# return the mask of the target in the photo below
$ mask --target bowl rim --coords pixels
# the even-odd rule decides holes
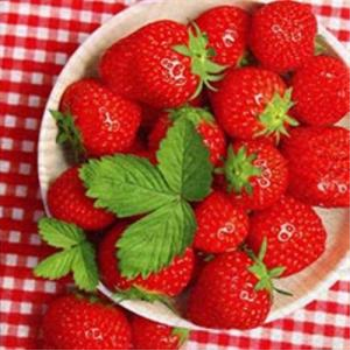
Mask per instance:
[[[45,136],[44,120],[49,116],[48,111],[53,99],[57,94],[59,83],[66,74],[73,61],[83,52],[86,45],[101,33],[108,24],[121,16],[124,16],[127,11],[129,16],[132,12],[144,11],[150,6],[168,0],[144,0],[133,5],[127,8],[113,16],[90,34],[86,40],[72,53],[65,65],[59,74],[48,98],[44,110],[39,133],[38,146],[38,160],[37,167],[40,189],[40,193],[43,203],[46,215],[51,216],[47,204],[47,189],[44,189],[41,169],[45,163],[43,147]],[[303,308],[308,304],[317,298],[318,295],[331,287],[340,278],[342,270],[350,268],[350,250],[348,250],[340,261],[336,265],[333,271],[327,274],[324,279],[320,280],[310,292],[287,305],[277,310],[271,311],[264,324],[271,322],[284,317],[299,309]],[[246,331],[241,331],[233,329],[227,330],[209,328],[198,326],[190,322],[183,318],[181,324],[172,322],[137,310],[135,301],[129,300],[119,301],[114,297],[112,292],[99,281],[98,290],[114,302],[146,318],[172,326],[188,328],[192,330],[207,331],[218,333],[224,332],[233,335],[244,335]],[[332,48],[338,57],[350,68],[350,54],[334,35],[322,25],[320,20],[316,15],[318,27],[318,33]],[[264,4],[271,2],[271,0],[253,0],[249,2]],[[261,327],[254,329],[258,331]],[[231,1],[233,6],[235,1]]]

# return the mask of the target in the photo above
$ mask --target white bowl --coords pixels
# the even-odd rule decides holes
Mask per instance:
[[[96,73],[96,63],[101,54],[117,40],[126,36],[147,23],[162,19],[172,19],[182,22],[186,22],[206,10],[215,6],[229,4],[249,9],[260,3],[269,2],[264,0],[254,1],[212,0],[191,1],[187,0],[173,0],[171,1],[148,1],[142,2],[118,14],[93,33],[73,55],[60,75],[48,101],[41,128],[39,146],[39,174],[42,196],[46,209],[47,190],[50,182],[54,179],[68,167],[62,149],[56,144],[55,140],[57,129],[53,119],[48,111],[52,109],[57,109],[61,96],[68,85],[86,76]],[[276,295],[274,306],[269,316],[268,321],[276,320],[304,306],[316,298],[324,290],[330,287],[339,277],[339,271],[347,266],[349,259],[349,210],[331,210],[317,209],[328,232],[327,248],[323,256],[313,265],[297,275],[278,281],[278,286],[293,293],[294,297],[288,297]],[[151,304],[140,301],[123,301],[121,305],[133,312],[153,320],[174,326],[183,327],[196,330],[205,330],[197,326],[179,317],[160,304]],[[318,31],[327,44],[330,53],[342,59],[349,66],[350,59],[347,52],[332,34],[319,24]],[[99,288],[101,292],[113,299],[111,292],[100,283]],[[232,329],[231,334],[243,334]]]

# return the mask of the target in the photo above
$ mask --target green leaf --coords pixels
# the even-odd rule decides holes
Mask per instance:
[[[196,229],[196,223],[194,214],[190,205],[184,201],[177,202],[168,204],[128,227],[121,238],[117,243],[118,249],[117,256],[119,260],[119,267],[123,276],[129,278],[133,278],[139,275],[145,278],[151,274],[159,271],[170,264],[176,256],[182,255],[187,247],[192,243],[194,233]]]
[[[66,223],[52,218],[41,218],[38,225],[40,235],[44,241],[48,243],[51,246],[58,248],[69,248],[85,240],[85,236],[83,230],[73,224]]]
[[[190,330],[188,329],[176,327],[172,330],[172,334],[178,337],[179,339],[179,343],[177,344],[181,347],[188,339],[190,335]]]
[[[45,259],[38,264],[34,269],[34,276],[46,278],[52,280],[58,279],[70,273],[76,252],[76,248],[72,248],[54,254]]]
[[[168,132],[167,137],[163,140],[157,153],[158,167],[172,190],[176,193],[180,194],[183,198],[189,201],[199,201],[209,194],[212,181],[212,165],[209,158],[209,151],[205,146],[201,137],[196,130],[194,125],[189,120],[179,119]]]
[[[88,190],[87,191],[88,196],[96,199],[95,206],[105,208],[121,217],[127,217],[146,213],[162,207],[176,199],[176,194],[169,189],[164,179],[158,169],[147,160],[139,157],[128,155],[114,155],[116,156],[104,157],[99,160],[91,160],[80,169],[80,176]]]
[[[84,242],[75,248],[78,251],[75,255],[72,267],[73,275],[75,282],[80,289],[90,292],[95,290],[98,284],[98,271],[95,254],[95,250],[93,246],[90,242]]]

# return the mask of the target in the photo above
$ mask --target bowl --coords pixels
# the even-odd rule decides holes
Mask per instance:
[[[116,41],[126,36],[146,24],[161,19],[169,19],[186,22],[206,10],[215,6],[228,4],[235,5],[248,10],[268,1],[210,0],[193,1],[183,0],[177,0],[165,1],[144,1],[135,5],[115,16],[91,35],[72,56],[61,73],[47,103],[40,131],[38,169],[42,196],[47,214],[47,192],[49,184],[53,180],[69,166],[63,150],[55,141],[57,130],[55,123],[49,112],[50,109],[57,109],[62,95],[67,86],[83,77],[96,75],[96,63],[103,52]],[[274,306],[267,321],[272,321],[280,318],[304,306],[316,298],[322,291],[327,289],[339,279],[341,270],[349,266],[349,256],[350,244],[348,236],[349,228],[349,210],[342,209],[332,210],[327,210],[315,208],[321,217],[328,233],[326,251],[320,259],[304,271],[286,279],[279,280],[276,286],[293,293],[293,297],[288,297],[276,295]],[[143,301],[123,301],[119,303],[131,311],[152,320],[173,326],[188,328],[194,330],[206,330],[189,322],[172,312],[160,303],[151,304]],[[340,58],[349,66],[350,59],[347,52],[332,34],[319,24],[318,33],[322,38],[330,54]],[[100,291],[113,300],[113,293],[100,283],[98,287]],[[232,329],[229,334],[241,334],[243,333]],[[349,122],[343,120],[341,124],[346,126]]]

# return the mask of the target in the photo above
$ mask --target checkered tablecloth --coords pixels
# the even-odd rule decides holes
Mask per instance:
[[[0,349],[18,348],[35,349],[39,322],[46,303],[64,288],[63,284],[35,279],[30,269],[49,251],[41,242],[37,234],[36,221],[44,214],[38,187],[37,160],[37,141],[43,109],[51,89],[59,73],[69,57],[94,29],[125,6],[114,0],[0,0]],[[194,331],[186,349],[218,349],[226,347],[232,349],[350,349],[350,274],[344,274],[342,279],[305,308],[283,319],[274,322],[252,332],[247,336],[232,336]],[[350,0],[311,0],[314,10],[323,23],[350,49]]]

